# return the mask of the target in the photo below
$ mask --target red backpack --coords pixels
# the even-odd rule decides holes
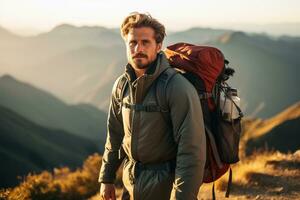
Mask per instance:
[[[213,182],[230,170],[227,191],[225,196],[228,197],[229,195],[232,178],[232,173],[230,165],[239,161],[239,142],[241,131],[241,119],[243,115],[241,110],[235,101],[233,100],[232,91],[237,91],[230,87],[226,82],[229,77],[233,75],[234,71],[232,68],[227,67],[228,62],[224,57],[221,51],[217,48],[205,46],[198,46],[186,43],[178,43],[167,47],[164,51],[168,59],[171,66],[177,69],[181,72],[181,74],[191,82],[197,90],[200,98],[205,126],[207,142],[207,158],[203,182],[208,183]],[[238,112],[238,116],[233,119],[228,119],[228,114],[226,117],[222,109],[222,103],[224,103],[224,98],[221,102],[221,93],[227,101],[233,105],[234,109]],[[171,73],[161,78],[162,81],[165,86],[172,75]],[[161,95],[163,91],[160,91],[157,98],[161,102],[163,102]],[[215,199],[214,186],[213,184],[213,199]],[[157,87],[161,88],[165,87]]]

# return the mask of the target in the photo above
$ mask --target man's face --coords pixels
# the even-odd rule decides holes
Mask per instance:
[[[161,49],[162,44],[160,43],[156,43],[155,37],[155,33],[153,29],[149,27],[142,27],[138,28],[134,28],[130,30],[127,36],[126,41],[127,56],[129,64],[131,64],[134,69],[143,69],[147,68],[150,63],[156,59],[157,54]]]

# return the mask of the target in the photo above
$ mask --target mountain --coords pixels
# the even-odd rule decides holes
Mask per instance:
[[[119,58],[117,53],[121,48],[113,46],[105,48],[103,47],[86,46],[79,49],[66,52],[60,55],[54,56],[43,62],[28,68],[27,69],[28,78],[31,77],[31,83],[55,94],[60,98],[67,102],[72,103],[85,102],[90,103],[88,96],[93,91],[109,82],[113,79],[116,79],[119,74],[123,71],[124,59]],[[99,104],[106,99],[101,99],[97,102],[93,100],[94,106]],[[45,74],[51,75],[44,79]],[[98,91],[100,96],[103,91]],[[111,93],[105,93],[106,97]],[[108,86],[112,88],[112,84]]]
[[[31,172],[39,172],[42,170],[52,170],[52,168],[60,166],[68,166],[72,168],[80,166],[86,157],[92,153],[97,152],[98,147],[94,142],[59,129],[52,129],[43,127],[27,119],[13,111],[2,106],[0,106],[0,160],[1,164],[0,169],[0,174],[1,178],[0,187],[10,187],[15,185],[18,183],[17,176],[23,176]]]
[[[0,74],[10,74],[19,79],[38,86],[42,89],[51,92],[64,101],[68,103],[92,102],[97,106],[107,101],[107,98],[110,94],[113,80],[122,73],[126,58],[125,47],[122,39],[119,34],[114,30],[101,27],[90,27],[86,26],[78,27],[66,24],[63,24],[50,31],[36,36],[26,37],[18,37],[18,39],[13,39],[0,38],[0,51],[1,55],[0,62]],[[95,94],[101,87],[110,88],[105,90],[105,95],[99,94]],[[100,95],[106,98],[93,98]],[[104,108],[108,107],[107,102]]]
[[[241,32],[234,32],[230,33],[227,33],[209,44],[219,48],[224,52],[225,56],[230,62],[230,65],[237,71],[231,82],[233,86],[237,87],[239,89],[242,99],[243,107],[247,115],[251,115],[265,118],[270,117],[281,111],[286,107],[300,100],[300,93],[295,91],[293,88],[300,83],[298,78],[300,61],[298,58],[298,53],[300,50],[300,42],[299,38],[284,37],[275,39],[265,35],[257,34],[252,34],[252,35]]]
[[[0,26],[0,38],[2,43],[4,40],[16,39],[19,38],[19,37],[11,32]]]
[[[221,29],[202,28],[198,27],[194,27],[187,30],[172,33],[167,36],[164,42],[166,46],[170,45],[171,44],[181,42],[185,42],[195,44],[204,44],[217,39],[226,33],[230,33],[232,32],[231,30]]]
[[[283,152],[283,153],[294,152],[300,149],[300,144],[299,142],[300,138],[299,134],[300,130],[300,102],[299,102],[287,108],[283,111],[271,118],[264,120],[258,119],[252,121],[244,131],[244,140],[246,136],[245,150],[247,155],[251,154],[254,150],[258,149],[277,150]]]
[[[110,29],[103,27],[91,27],[85,26],[79,27],[63,24],[46,33],[30,37],[18,37],[18,39],[5,40],[5,45],[0,42],[0,52],[2,56],[0,60],[0,74],[8,73],[21,80],[28,82],[54,94],[67,103],[90,103],[103,110],[107,110],[112,86],[116,78],[122,73],[127,62],[125,45],[120,36],[118,29]],[[297,76],[300,62],[297,53],[300,49],[300,38],[287,36],[275,37],[264,34],[252,34],[225,29],[216,29],[195,27],[184,31],[169,33],[165,41],[164,46],[178,42],[185,42],[215,46],[221,49],[229,61],[231,66],[236,69],[236,74],[231,83],[238,88],[242,101],[242,106],[245,113],[254,117],[268,118],[300,99],[300,94],[290,89],[299,84]]]
[[[106,136],[106,113],[97,109],[97,108],[91,105],[84,104],[74,105],[70,105],[65,103],[50,93],[46,92],[31,85],[17,80],[9,75],[0,76],[0,105],[1,105],[14,111],[31,121],[42,126],[55,129],[60,129],[84,138],[91,140],[103,151],[103,146]]]
[[[245,32],[264,33],[265,33],[269,35],[276,36],[289,35],[287,36],[299,37],[300,35],[300,23],[298,22],[282,23],[278,22],[280,23],[266,24],[249,24],[251,23],[245,24],[233,24],[235,23],[228,25],[221,25],[221,27],[229,27],[234,30],[237,30]]]

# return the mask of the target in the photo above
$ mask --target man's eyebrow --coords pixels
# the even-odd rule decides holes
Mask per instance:
[[[142,41],[146,42],[144,41],[151,41],[148,39],[143,39]]]

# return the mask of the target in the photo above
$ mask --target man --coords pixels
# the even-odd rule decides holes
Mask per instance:
[[[116,199],[115,194],[114,182],[117,170],[124,158],[123,175],[122,179],[125,187],[131,199],[138,200],[190,200],[197,199],[198,191],[202,182],[206,157],[206,142],[201,105],[196,90],[188,80],[171,68],[165,55],[161,50],[165,32],[164,26],[148,14],[135,13],[126,17],[121,27],[121,34],[126,44],[128,63],[125,69],[125,73],[117,79],[113,87],[111,101],[107,123],[108,128],[106,145],[99,177],[101,183],[100,194],[103,199]],[[165,95],[168,111],[160,109],[157,97],[157,87],[163,87],[158,82],[168,70],[174,72],[165,89]],[[126,83],[124,87],[120,83],[123,79]],[[123,199],[130,199],[127,195],[123,195]]]

